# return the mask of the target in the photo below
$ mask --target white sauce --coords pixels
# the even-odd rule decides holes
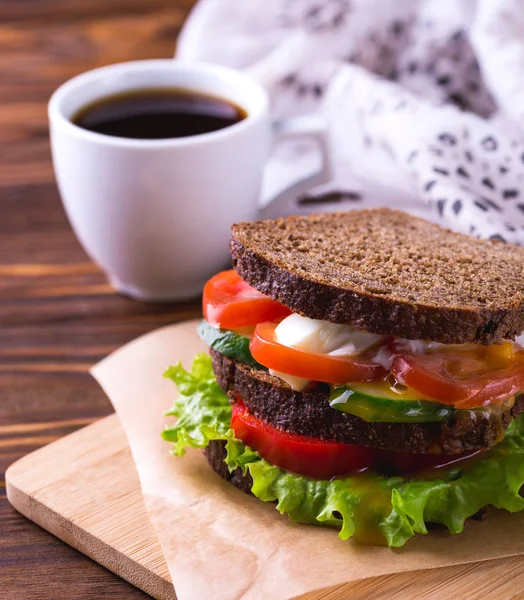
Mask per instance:
[[[333,356],[356,356],[383,340],[383,336],[376,335],[358,330],[349,326],[332,323],[325,321],[312,319],[296,314],[292,314],[284,319],[275,329],[275,340],[282,345],[299,349],[311,353],[327,354]]]
[[[391,351],[387,346],[381,346],[375,356],[371,358],[372,362],[379,364],[388,372],[391,368],[393,362],[394,355]]]

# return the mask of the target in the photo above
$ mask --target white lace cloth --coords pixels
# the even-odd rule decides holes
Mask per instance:
[[[278,118],[323,110],[329,124],[333,148],[334,179],[327,188],[342,192],[358,192],[349,196],[355,206],[394,205],[470,234],[524,245],[524,0],[320,0],[200,0],[183,30],[176,57],[186,61],[203,60],[247,70],[271,92],[273,114]],[[295,144],[276,149],[270,168],[269,195],[305,170],[313,168],[317,157],[310,145]]]

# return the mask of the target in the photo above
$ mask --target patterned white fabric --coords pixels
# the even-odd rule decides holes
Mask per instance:
[[[524,245],[524,0],[301,0],[199,0],[182,33],[176,58],[187,61],[204,60],[248,70],[271,92],[273,114],[277,118],[323,110],[329,124],[333,144],[334,178],[330,189],[348,193],[356,206],[394,205],[442,223],[458,231]],[[276,150],[270,170],[276,180],[295,177],[316,163],[312,147],[297,144]]]

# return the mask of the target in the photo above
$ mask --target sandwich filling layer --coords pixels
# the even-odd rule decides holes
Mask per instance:
[[[230,357],[255,367],[263,368],[284,381],[295,391],[303,391],[319,384],[330,385],[331,406],[369,421],[399,422],[427,422],[447,420],[451,417],[471,415],[471,411],[502,413],[511,409],[517,393],[524,389],[524,349],[514,341],[505,341],[498,345],[462,344],[451,345],[376,335],[347,326],[308,318],[288,311],[284,306],[248,286],[233,270],[213,277],[204,289],[204,315],[208,322],[200,328],[201,336],[210,346]]]
[[[363,543],[386,544],[393,548],[402,546],[417,533],[428,533],[428,524],[435,523],[445,526],[452,533],[461,533],[467,520],[489,505],[512,512],[524,511],[524,499],[520,494],[524,481],[524,416],[515,419],[509,427],[504,440],[489,450],[466,461],[428,470],[418,475],[387,476],[370,469],[351,475],[325,480],[298,475],[286,469],[271,464],[252,448],[237,438],[231,425],[233,413],[229,398],[216,381],[208,355],[198,355],[190,372],[186,372],[180,364],[169,368],[165,375],[175,382],[180,393],[173,407],[167,414],[178,417],[177,423],[163,432],[163,438],[174,444],[172,452],[179,457],[189,448],[207,448],[212,453],[223,447],[225,464],[232,482],[240,486],[249,480],[250,490],[261,501],[275,502],[278,510],[295,521],[338,528],[341,539],[353,537]]]
[[[509,411],[499,413],[493,410],[461,412],[444,421],[436,422],[396,422],[368,421],[349,413],[338,410],[330,406],[329,387],[319,385],[303,392],[295,392],[281,380],[260,369],[252,367],[227,357],[214,349],[210,349],[214,373],[219,385],[228,395],[232,404],[239,396],[251,413],[269,425],[285,432],[319,439],[328,442],[338,442],[367,446],[384,450],[428,454],[460,454],[488,449],[502,439],[511,421],[524,411],[524,395],[518,395],[514,405]],[[375,401],[370,399],[369,406],[375,405]]]

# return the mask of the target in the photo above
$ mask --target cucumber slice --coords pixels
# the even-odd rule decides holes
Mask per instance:
[[[235,333],[231,331],[219,329],[212,326],[206,321],[202,320],[197,329],[200,338],[209,346],[227,357],[260,369],[267,370],[254,359],[251,354],[249,348],[250,339],[244,336]]]
[[[357,416],[368,422],[396,422],[413,423],[436,422],[448,420],[456,414],[456,409],[452,406],[424,400],[416,399],[416,396],[410,393],[397,393],[385,384],[350,384],[352,385],[333,386],[330,398],[330,405],[338,410]]]

